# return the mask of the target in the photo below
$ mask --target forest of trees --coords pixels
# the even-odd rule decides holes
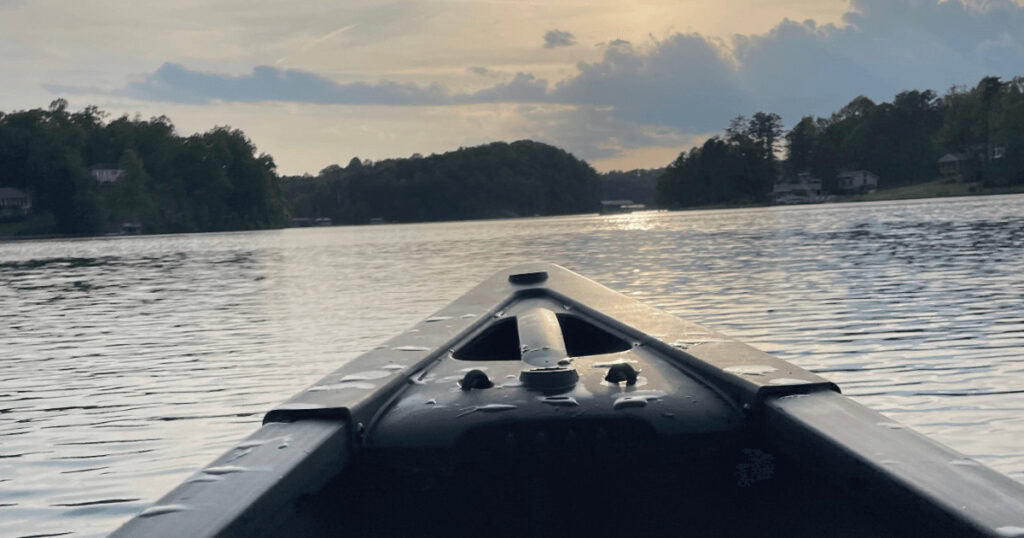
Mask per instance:
[[[354,158],[345,166],[330,165],[315,176],[278,177],[272,157],[259,153],[242,131],[224,127],[185,137],[177,135],[169,119],[163,116],[146,120],[124,116],[108,121],[105,113],[94,107],[72,112],[61,98],[46,108],[0,114],[0,186],[8,197],[13,188],[31,198],[31,212],[19,215],[0,207],[0,235],[84,235],[118,231],[127,223],[148,233],[253,229],[284,226],[290,217],[330,217],[334,223],[403,222],[568,214],[597,211],[600,199],[627,199],[664,208],[770,203],[773,186],[805,172],[821,179],[825,192],[838,192],[837,177],[844,170],[869,170],[878,176],[880,189],[931,181],[940,177],[938,158],[956,156],[956,181],[967,182],[989,192],[1024,189],[1024,76],[1008,81],[988,76],[973,87],[954,87],[941,97],[932,91],[904,91],[889,102],[877,103],[859,96],[827,118],[806,116],[786,132],[779,114],[763,112],[735,118],[723,133],[678,156],[667,168],[598,174],[589,164],[558,148],[533,141],[499,142],[433,155],[370,162]],[[96,168],[117,171],[117,181],[100,181]]]
[[[601,200],[628,200],[651,207],[655,205],[654,195],[658,179],[664,172],[665,168],[657,169],[637,169],[626,171],[614,170],[600,174],[601,186]]]
[[[938,158],[953,153],[964,159],[964,181],[974,181],[989,189],[1024,186],[1024,76],[1007,81],[988,76],[971,88],[954,87],[941,97],[932,91],[904,91],[891,101],[877,104],[865,97],[858,97],[828,118],[805,117],[784,134],[778,115],[760,112],[748,120],[742,116],[734,120],[724,135],[711,138],[703,146],[680,154],[658,181],[656,196],[659,206],[671,208],[721,204],[755,204],[768,202],[773,184],[780,179],[791,179],[803,171],[822,179],[826,191],[837,192],[836,177],[843,170],[869,170],[879,176],[879,188],[888,188],[934,180],[939,177]],[[779,150],[784,150],[784,159],[778,159]]]
[[[334,165],[326,167],[315,177],[284,177],[280,184],[295,217],[330,217],[335,223],[358,224],[378,219],[388,222],[403,222],[510,217],[595,212],[599,206],[600,186],[598,175],[590,165],[555,147],[532,141],[523,140],[510,143],[498,142],[425,157],[415,155],[411,158],[364,161],[354,158],[345,167]]]
[[[660,207],[673,208],[725,204],[756,204],[767,203],[776,178],[778,165],[775,155],[783,130],[780,115],[759,112],[749,119],[741,116],[733,120],[724,137],[712,137],[700,147],[681,154],[666,170],[658,180],[655,199]]]
[[[145,120],[124,116],[106,122],[106,114],[93,106],[77,112],[69,111],[65,100],[56,100],[47,108],[0,114],[0,186],[17,189],[31,196],[32,212],[17,230],[28,234],[88,235],[118,230],[123,222],[139,225],[147,233],[252,229],[285,225],[287,214],[278,190],[274,162],[268,154],[257,155],[254,144],[240,131],[219,126],[206,133],[180,138],[166,116]],[[90,175],[90,168],[100,166],[124,171],[120,180],[102,184]]]

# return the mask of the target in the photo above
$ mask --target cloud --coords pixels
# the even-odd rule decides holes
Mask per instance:
[[[201,103],[216,101],[282,101],[337,104],[430,105],[491,102],[552,103],[612,107],[620,118],[647,124],[660,124],[696,133],[720,128],[734,115],[760,109],[773,110],[793,119],[803,113],[827,114],[861,93],[882,100],[906,88],[946,88],[955,83],[972,83],[986,75],[1014,76],[1024,64],[1024,7],[1010,0],[988,0],[979,4],[950,0],[853,0],[841,26],[784,20],[764,34],[734,36],[724,41],[697,34],[676,34],[638,46],[620,39],[607,43],[600,61],[578,63],[575,75],[552,86],[528,72],[474,93],[455,94],[436,84],[424,85],[388,81],[340,83],[308,71],[258,66],[250,74],[237,76],[194,71],[175,63],[166,63],[140,81],[130,84],[123,92],[143,99]],[[547,43],[561,45],[573,38],[569,32],[551,29],[545,37]],[[479,66],[467,69],[477,76],[495,76],[494,72]]]
[[[453,92],[439,85],[388,81],[338,82],[314,72],[261,66],[242,76],[196,71],[171,62],[116,92],[140,99],[188,103],[275,101],[326,104],[405,106],[445,106],[499,103],[522,104],[521,112],[540,135],[591,158],[604,158],[616,151],[645,144],[669,145],[686,137],[722,130],[731,117],[760,110],[778,112],[791,124],[804,114],[827,115],[861,94],[880,101],[908,88],[944,90],[954,84],[972,84],[985,75],[1008,77],[1024,74],[1024,6],[1012,0],[853,0],[839,25],[785,19],[764,33],[718,39],[695,33],[678,33],[640,44],[616,39],[605,44],[599,60],[578,63],[572,75],[554,84],[525,71],[507,80],[503,74],[479,66],[467,68],[467,74],[504,80],[469,94]],[[545,35],[546,47],[572,45],[572,33],[553,29]],[[343,28],[336,35],[348,35]]]
[[[573,34],[567,31],[553,29],[546,32],[544,36],[544,48],[551,48],[569,46],[575,44],[575,38]]]
[[[725,50],[719,45],[697,34],[677,34],[646,49],[638,49],[628,42],[620,40],[609,43],[600,62],[577,64],[578,74],[558,84],[551,93],[553,101],[613,107],[618,117],[642,123],[672,126],[695,132],[704,132],[721,127],[723,119],[746,109],[749,102],[738,88],[738,76]]]
[[[466,95],[455,96],[453,100],[460,103],[503,102],[543,102],[548,101],[547,89],[548,85],[546,80],[536,78],[533,74],[519,72],[512,80]]]
[[[256,66],[250,74],[236,76],[195,71],[175,63],[165,63],[158,69],[141,80],[130,84],[118,93],[141,99],[197,104],[204,104],[216,101],[233,102],[283,101],[322,104],[383,105],[434,105],[451,103],[451,97],[438,85],[419,85],[387,81],[379,82],[358,82],[341,84],[319,75],[305,71],[264,66]]]
[[[594,160],[614,157],[631,148],[654,146],[672,146],[679,148],[693,141],[691,136],[680,134],[677,130],[662,126],[645,124],[621,119],[610,108],[590,105],[577,106],[550,104],[535,105],[518,105],[516,112],[522,118],[523,126],[517,135],[523,138],[529,138],[559,146],[579,157],[588,160]]]

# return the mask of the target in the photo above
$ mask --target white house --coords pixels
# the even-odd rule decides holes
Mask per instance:
[[[837,177],[839,189],[845,192],[871,192],[877,189],[878,185],[878,176],[869,171],[863,170],[841,172]]]
[[[32,204],[29,195],[20,189],[5,187],[0,187],[0,218],[22,217],[28,214],[31,209]]]
[[[110,165],[94,165],[89,168],[89,173],[97,183],[104,184],[115,183],[124,177],[124,170]]]

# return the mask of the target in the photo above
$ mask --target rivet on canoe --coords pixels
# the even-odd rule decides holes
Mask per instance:
[[[626,380],[627,385],[633,385],[637,383],[638,372],[630,363],[618,363],[611,365],[605,378],[605,381],[612,383],[618,383]]]
[[[468,391],[474,389],[486,389],[494,386],[486,374],[481,369],[472,369],[465,374],[459,383],[460,386],[463,391]]]

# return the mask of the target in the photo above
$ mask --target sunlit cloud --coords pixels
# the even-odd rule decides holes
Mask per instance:
[[[806,114],[827,115],[861,93],[879,101],[911,88],[944,90],[953,84],[972,84],[985,75],[1008,77],[1024,74],[1024,6],[1012,0],[851,0],[844,15],[827,21],[783,19],[768,30],[718,37],[700,30],[668,31],[646,38],[621,39],[614,34],[595,35],[582,19],[571,19],[551,30],[533,30],[544,35],[540,47],[534,37],[502,51],[485,47],[449,56],[447,42],[415,36],[414,30],[457,24],[461,11],[485,9],[473,1],[444,6],[431,13],[406,1],[381,5],[367,2],[323,17],[308,31],[267,43],[268,50],[286,52],[262,62],[219,64],[200,54],[163,58],[130,81],[107,86],[54,81],[44,86],[55,94],[118,97],[137,103],[172,103],[222,107],[232,103],[290,103],[300,106],[367,106],[381,114],[392,108],[450,107],[453,116],[484,108],[501,109],[503,132],[488,128],[465,133],[464,140],[525,137],[549,141],[605,163],[647,147],[672,148],[722,129],[732,117],[761,110],[781,113],[789,124]],[[399,64],[390,50],[414,53],[423,48],[439,51],[437,62],[422,66]],[[328,68],[324,58],[357,59],[365,66],[377,60],[369,72]],[[468,25],[464,30],[485,40],[487,33],[504,31],[505,27],[486,30]],[[406,113],[410,130],[437,128],[412,123],[420,115]],[[274,32],[274,26],[254,14],[260,32]],[[415,26],[404,17],[408,7],[423,16]],[[548,20],[535,28],[553,28]],[[504,115],[519,114],[513,122]]]

